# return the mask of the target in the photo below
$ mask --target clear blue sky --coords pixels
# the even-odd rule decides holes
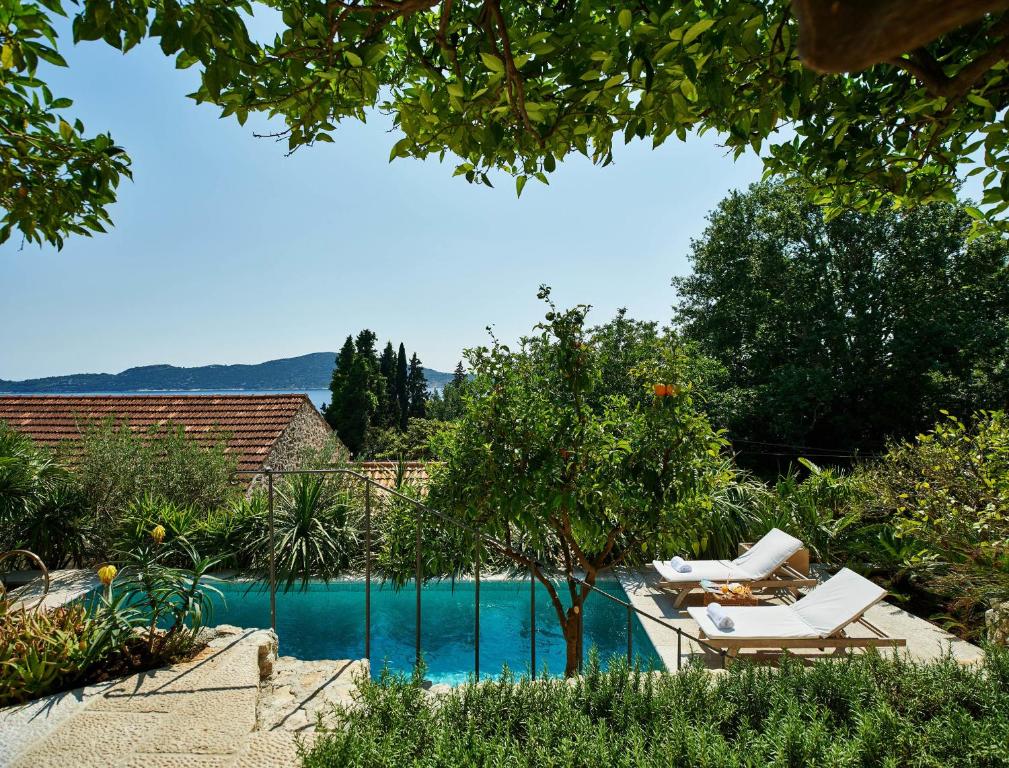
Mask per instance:
[[[687,271],[689,241],[703,230],[705,214],[729,191],[759,179],[761,164],[752,155],[735,162],[709,137],[670,142],[653,152],[645,142],[618,149],[615,164],[603,170],[580,158],[561,163],[548,188],[532,181],[517,200],[512,180],[502,177],[494,190],[451,179],[452,163],[386,160],[396,138],[380,115],[367,125],[346,123],[334,144],[306,148],[287,158],[284,146],[252,136],[251,122],[245,127],[185,98],[194,88],[195,72],[180,71],[150,42],[124,56],[100,42],[61,48],[72,69],[49,74],[54,93],[76,100],[72,113],[82,118],[89,132],[109,130],[134,158],[134,183],[124,182],[112,214],[116,226],[108,235],[70,239],[62,251],[10,242],[0,248],[0,279],[5,303],[0,332],[0,378],[15,379],[78,372],[116,372],[135,365],[252,362],[338,348],[347,334],[369,326],[384,340],[402,340],[431,367],[450,371],[465,347],[485,342],[487,324],[508,341],[529,330],[544,312],[534,294],[541,283],[551,284],[558,304],[590,303],[599,322],[623,305],[637,318],[668,321],[674,297],[669,278]]]

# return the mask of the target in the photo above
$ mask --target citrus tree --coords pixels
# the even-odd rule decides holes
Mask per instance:
[[[602,570],[642,560],[669,545],[701,506],[709,503],[711,487],[719,481],[722,465],[718,460],[723,441],[693,405],[689,386],[681,380],[681,361],[671,340],[648,325],[633,324],[621,316],[603,328],[586,328],[586,306],[560,311],[551,304],[544,322],[514,350],[498,342],[469,352],[469,364],[474,375],[464,414],[433,480],[429,504],[506,545],[494,550],[519,568],[528,569],[548,592],[567,646],[566,675],[576,673],[582,653],[582,607]]]
[[[1009,422],[1004,411],[979,412],[966,422],[947,414],[929,431],[910,442],[894,443],[885,455],[864,473],[873,500],[869,507],[877,516],[887,516],[901,537],[923,543],[925,550],[910,565],[942,593],[962,603],[972,598],[986,603],[1009,599]]]
[[[513,174],[519,193],[530,178],[544,182],[564,157],[581,153],[602,166],[611,163],[615,144],[641,138],[656,145],[713,130],[734,153],[758,152],[773,175],[814,180],[814,199],[834,211],[847,207],[873,209],[888,199],[902,203],[952,199],[959,171],[981,174],[985,199],[971,212],[980,226],[991,225],[1009,204],[1009,128],[1000,118],[1009,103],[1005,58],[1009,49],[1009,16],[999,0],[905,0],[826,2],[811,0],[661,0],[647,2],[471,0],[80,0],[73,26],[75,40],[103,40],[125,52],[150,35],[180,67],[197,67],[201,82],[193,96],[243,123],[254,113],[278,118],[276,133],[291,149],[331,140],[343,119],[363,120],[376,108],[390,114],[399,132],[390,157],[452,157],[456,173],[475,183],[489,183],[493,169]],[[86,139],[76,123],[56,117],[68,102],[53,98],[35,73],[37,60],[61,63],[48,17],[64,12],[59,0],[9,0],[0,11],[0,149],[5,161],[0,206],[5,213],[0,238],[18,228],[30,238],[56,241],[68,232],[96,229],[126,162],[106,137]],[[255,37],[248,28],[252,17],[274,24],[275,34]],[[43,181],[63,179],[58,196]]]

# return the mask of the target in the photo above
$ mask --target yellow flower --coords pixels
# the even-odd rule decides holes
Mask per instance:
[[[151,533],[151,537],[155,543],[160,544],[164,541],[166,534],[165,528],[161,525],[157,525],[152,529]]]
[[[97,574],[99,579],[103,585],[108,586],[112,583],[117,573],[117,568],[113,565],[109,564],[103,566],[98,569]]]

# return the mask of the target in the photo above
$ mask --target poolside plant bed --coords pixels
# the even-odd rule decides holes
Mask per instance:
[[[356,705],[337,709],[326,721],[326,731],[303,756],[304,768],[419,766],[606,766],[795,766],[1009,766],[1009,651],[991,649],[981,665],[962,665],[949,658],[924,664],[870,654],[806,665],[787,659],[776,669],[740,663],[720,675],[693,667],[680,674],[644,673],[617,663],[604,672],[593,662],[582,679],[473,683],[434,696],[424,691],[421,679],[389,676],[377,681],[361,680]]]

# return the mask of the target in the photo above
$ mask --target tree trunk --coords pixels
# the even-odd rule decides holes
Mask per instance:
[[[566,654],[565,677],[572,677],[578,674],[581,666],[583,625],[581,608],[580,604],[571,606],[566,613],[565,621],[562,627],[566,645]]]
[[[566,656],[565,677],[572,677],[580,672],[584,646],[584,603],[591,590],[575,582],[570,583],[572,598],[572,604],[565,613],[562,625],[566,646]],[[595,578],[595,571],[586,574],[586,581],[590,584],[594,584]]]

